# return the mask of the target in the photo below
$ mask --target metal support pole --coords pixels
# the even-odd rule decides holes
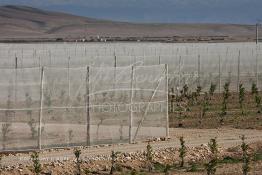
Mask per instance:
[[[200,78],[201,70],[201,64],[200,55],[198,55],[198,85],[199,87],[201,83],[200,80],[201,76]]]
[[[221,57],[219,54],[219,93],[221,93]]]
[[[166,106],[167,110],[166,108],[166,137],[169,138],[169,96],[168,81],[168,66],[169,65],[165,64],[165,82],[166,80],[165,84],[166,98],[166,104],[167,102]]]
[[[17,75],[18,63],[18,59],[19,58],[15,57],[15,104],[16,106],[17,98]]]
[[[39,114],[39,120],[38,135],[38,149],[41,150],[42,148],[42,142],[41,144],[42,138],[41,140],[42,132],[42,125],[43,109],[43,87],[44,89],[43,85],[44,86],[43,82],[44,78],[44,67],[41,68],[40,81],[40,102],[39,107],[40,105]]]
[[[116,76],[117,62],[117,58],[115,52],[114,54],[114,79],[113,82],[114,80],[113,84],[114,82],[113,87],[115,90],[116,84]]]
[[[117,58],[115,52],[114,54],[114,66],[116,69],[117,65]]]
[[[143,46],[143,64],[141,65],[145,65],[145,48]]]
[[[19,58],[15,57],[15,67],[17,70],[18,66],[18,59]]]
[[[240,78],[240,55],[241,53],[239,49],[238,62],[237,67],[238,65],[237,70],[237,92],[239,92]]]
[[[134,66],[132,66],[131,71],[131,90],[130,94],[131,92],[130,99],[130,109],[129,124],[129,143],[132,144],[133,142],[132,130],[133,126],[133,100],[134,94],[133,89],[134,73]]]
[[[24,55],[24,52],[22,48],[22,53],[21,64],[21,68],[23,68]]]
[[[178,90],[177,94],[178,96],[181,86],[181,64],[182,58],[180,55],[179,60],[179,76],[178,85],[177,92]]]
[[[49,49],[49,66],[51,67],[52,66],[51,55],[51,51]]]
[[[16,56],[15,57],[15,83],[14,87],[15,85],[14,90],[14,99],[15,97],[14,102],[15,100],[14,104],[16,107],[17,101],[17,74],[18,76],[17,72],[18,64],[18,60]],[[16,116],[16,112],[14,110],[14,118]]]
[[[256,73],[256,84],[258,88],[259,86],[259,85],[258,82],[259,84],[258,79],[258,66],[259,68],[258,63],[258,48],[256,45],[256,65],[255,69]]]
[[[90,144],[90,95],[89,97],[90,93],[90,88],[89,90],[90,84],[90,69],[88,65],[87,67],[86,82],[86,111],[87,127],[87,136],[86,140],[87,146],[90,146],[91,142]]]
[[[71,91],[70,86],[70,57],[68,57],[68,67],[67,71],[68,85],[68,99],[70,100],[71,93],[69,92]]]
[[[159,64],[158,62],[159,66],[161,63],[161,56],[159,54],[159,61],[158,59]]]

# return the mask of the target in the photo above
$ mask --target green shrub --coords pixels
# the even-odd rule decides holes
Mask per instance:
[[[245,87],[244,89],[243,84],[240,84],[239,87],[239,103],[242,115],[244,114],[244,110],[243,103],[245,99]]]
[[[4,155],[0,154],[0,170],[2,167],[2,160],[3,156]],[[1,173],[1,169],[0,171]]]
[[[227,113],[227,110],[228,100],[230,96],[229,89],[229,85],[230,85],[227,81],[227,84],[226,82],[224,86],[223,97],[222,106],[221,117],[222,117],[220,121],[221,124],[223,121],[223,115],[224,117]]]
[[[36,124],[37,125],[35,120],[32,115],[32,110],[30,108],[32,107],[33,103],[32,99],[28,93],[26,93],[25,95],[26,101],[25,99],[26,103],[26,107],[28,108],[26,112],[29,118],[29,120],[27,124],[29,125],[31,133],[31,138],[34,139],[36,137],[37,133],[37,128]]]
[[[258,110],[257,113],[261,113],[261,97],[257,95],[255,95],[255,99],[257,110]]]
[[[186,148],[185,144],[184,137],[180,137],[179,141],[180,139],[180,143],[179,156],[181,160],[180,165],[180,167],[184,167],[184,160],[186,153]]]
[[[197,86],[196,93],[197,97],[199,97],[202,90],[202,87],[201,86]]]
[[[245,137],[244,134],[241,138],[242,142],[241,146],[242,152],[242,158],[243,162],[242,169],[243,175],[247,175],[250,170],[250,158],[248,154],[248,151],[249,147],[245,142]]]
[[[118,170],[117,161],[117,157],[119,153],[120,155],[120,152],[111,151],[111,165],[110,174],[112,174],[116,171]]]
[[[258,89],[256,84],[254,83],[252,83],[251,91],[252,95],[257,95],[258,93]]]
[[[37,152],[33,152],[35,153],[31,154],[31,159],[33,163],[33,172],[37,175],[39,175],[40,174],[42,170],[39,158],[39,153]]]
[[[81,152],[81,150],[77,148],[74,149],[74,153],[76,160],[76,164],[77,168],[76,166],[77,170],[77,175],[80,175],[81,173],[81,164],[82,162],[80,158]]]
[[[204,98],[204,100],[202,104],[202,117],[205,117],[206,112],[209,110],[209,105],[210,105],[209,101],[209,97],[207,93],[205,93]]]
[[[166,164],[164,168],[164,171],[162,171],[166,174],[164,175],[168,175],[170,170],[171,170],[171,166],[168,164]]]
[[[212,96],[213,96],[216,89],[216,85],[212,83],[211,83],[209,91],[209,95]]]
[[[148,165],[148,171],[151,172],[153,167],[153,149],[149,141],[146,148],[146,158]]]
[[[218,146],[216,138],[213,139],[212,138],[208,144],[210,150],[212,154],[212,157],[210,161],[205,165],[207,173],[207,175],[214,175],[216,172],[216,170],[218,162]]]

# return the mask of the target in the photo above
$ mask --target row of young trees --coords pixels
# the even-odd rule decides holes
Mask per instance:
[[[219,157],[218,152],[219,154],[217,139],[213,137],[208,144],[209,149],[211,153],[209,160],[204,165],[207,175],[215,175],[219,164],[223,162]],[[179,154],[180,162],[178,167],[176,164],[166,164],[162,165],[163,169],[162,168],[163,172],[167,175],[173,170],[186,168],[185,165],[185,158],[187,154],[188,148],[186,147],[184,137],[179,137],[180,143]],[[242,161],[242,171],[243,175],[247,175],[250,170],[251,155],[248,153],[249,147],[245,141],[245,137],[244,134],[241,138],[242,142],[241,146],[242,152],[242,157],[240,161]],[[147,165],[149,173],[153,173],[154,167],[160,164],[154,161],[154,152],[153,148],[149,142],[147,143],[145,154],[145,165]],[[92,171],[86,169],[82,169],[81,151],[78,147],[74,149],[75,163],[76,167],[75,172],[76,175],[87,174],[92,174]],[[112,151],[110,156],[111,162],[110,174],[113,174],[118,171],[121,171],[121,166],[118,162],[118,157],[120,153],[116,151]],[[42,165],[41,165],[38,152],[34,152],[31,156],[31,159],[33,163],[33,172],[38,175],[42,172]],[[197,167],[196,168],[196,164],[189,161],[188,163],[191,167],[187,170],[192,171],[196,171]],[[137,170],[133,170],[130,174],[138,174]]]
[[[188,86],[184,85],[178,96],[174,92],[174,87],[171,91],[170,100],[171,112],[177,111],[179,114],[179,116],[181,116],[183,111],[186,112],[186,111],[190,111],[190,107],[194,105],[200,105],[200,113],[201,119],[203,118],[210,109],[211,105],[212,105],[211,100],[215,93],[216,89],[216,85],[212,83],[210,86],[209,91],[207,92],[202,93],[202,87],[198,86],[194,92],[190,92]],[[226,82],[223,87],[222,99],[220,113],[219,111],[220,120],[221,124],[223,122],[224,118],[227,114],[229,109],[228,107],[229,103],[229,100],[232,95],[229,90],[230,84],[229,82]],[[247,92],[242,83],[239,84],[238,99],[239,106],[242,115],[245,115],[248,109],[245,109],[245,103]],[[258,90],[257,85],[253,82],[251,89],[251,93],[257,108],[257,113],[261,113],[262,106],[261,103],[261,97]],[[203,98],[199,97],[203,96]]]

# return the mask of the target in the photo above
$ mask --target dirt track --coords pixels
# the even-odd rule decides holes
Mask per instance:
[[[244,134],[247,139],[247,143],[250,143],[262,140],[262,131],[258,130],[249,130],[226,128],[222,128],[218,129],[170,129],[170,134],[171,140],[169,141],[158,142],[152,143],[153,149],[161,149],[169,147],[179,147],[179,141],[177,138],[180,136],[184,136],[186,141],[186,146],[191,147],[199,146],[202,144],[207,144],[211,138],[217,137],[219,146],[226,148],[234,146],[239,145],[241,141],[239,137]],[[133,152],[140,151],[145,149],[147,143],[139,143],[135,144],[127,144],[96,146],[89,147],[82,150],[82,158],[85,159],[90,158],[101,155],[109,155],[111,152],[111,150],[114,150],[122,152]],[[41,153],[40,156],[42,162],[49,162],[56,159],[63,160],[73,159],[74,157],[72,149],[61,149],[59,150],[46,150]],[[19,154],[15,155],[11,155],[4,157],[2,161],[2,165],[8,165],[8,166],[20,164],[26,164],[31,163],[29,160],[29,154]]]

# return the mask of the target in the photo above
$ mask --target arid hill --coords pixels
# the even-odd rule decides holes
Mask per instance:
[[[25,40],[36,39],[55,39],[60,38],[69,40],[70,39],[90,38],[98,36],[107,37],[115,37],[126,38],[130,37],[145,38],[174,38],[174,36],[188,39],[198,37],[225,36],[234,40],[254,40],[255,36],[255,26],[247,25],[225,24],[148,24],[119,22],[82,17],[64,13],[47,11],[25,6],[0,6],[0,40],[14,40],[21,39]]]

